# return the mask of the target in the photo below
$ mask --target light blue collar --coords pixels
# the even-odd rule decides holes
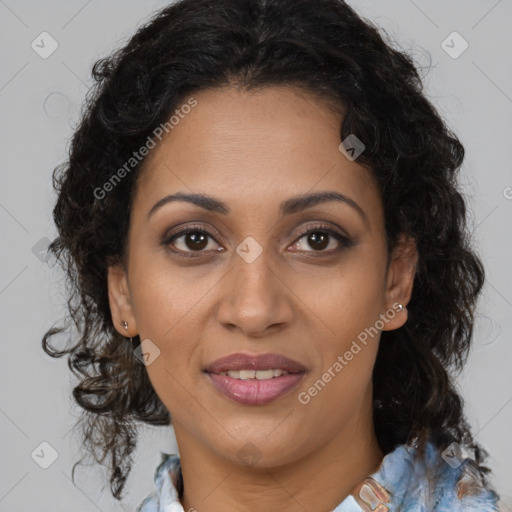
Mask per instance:
[[[425,453],[421,456],[416,448],[406,445],[400,445],[384,457],[377,471],[363,480],[332,512],[461,512],[497,512],[499,499],[495,491],[485,488],[473,459],[456,460],[450,459],[444,450],[444,458],[431,441],[426,446]],[[180,502],[178,491],[181,487],[181,468],[179,455],[161,453],[161,461],[155,472],[155,491],[140,504],[136,512],[185,512]]]

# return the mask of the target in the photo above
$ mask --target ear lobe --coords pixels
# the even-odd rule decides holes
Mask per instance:
[[[126,337],[132,337],[137,335],[138,331],[133,310],[130,291],[125,269],[121,264],[116,264],[108,266],[108,292],[110,309],[115,329],[122,335]],[[123,322],[127,322],[129,328],[125,329],[123,326]]]
[[[410,300],[412,293],[418,258],[418,254],[415,241],[409,236],[401,234],[397,245],[394,249],[388,271],[387,279],[386,300],[387,308],[390,310],[395,303],[401,304],[405,307],[401,312],[397,312],[394,318],[389,320],[383,330],[393,330],[398,328],[405,324],[408,316],[406,307]]]

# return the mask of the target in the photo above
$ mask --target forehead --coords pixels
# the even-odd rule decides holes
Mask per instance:
[[[248,92],[229,87],[199,91],[191,96],[198,102],[195,107],[174,118],[174,126],[148,155],[137,187],[136,202],[148,206],[168,194],[179,192],[190,193],[204,193],[221,198],[233,207],[233,211],[265,207],[294,195],[321,190],[336,190],[369,207],[380,199],[372,178],[366,169],[344,157],[339,150],[342,116],[327,103],[299,89],[280,85]]]

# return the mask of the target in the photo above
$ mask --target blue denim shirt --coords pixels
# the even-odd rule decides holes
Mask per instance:
[[[450,459],[445,449],[442,453],[429,441],[423,457],[414,457],[415,448],[407,445],[401,445],[385,456],[379,466],[378,470],[363,480],[332,512],[471,512],[484,512],[499,511],[498,504],[499,498],[495,492],[484,487],[474,461],[470,458]],[[179,499],[177,483],[181,476],[180,456],[161,453],[162,460],[155,473],[155,491],[140,504],[136,512],[185,512]],[[197,512],[192,508],[186,512]]]

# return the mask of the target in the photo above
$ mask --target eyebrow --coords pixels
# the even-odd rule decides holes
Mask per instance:
[[[282,202],[279,209],[281,216],[297,213],[325,202],[336,201],[347,204],[357,211],[366,223],[368,223],[368,219],[364,211],[357,202],[345,195],[334,191],[324,191],[320,192],[301,195],[290,198]],[[231,211],[227,204],[222,201],[210,196],[203,194],[176,193],[162,198],[151,208],[148,214],[148,218],[164,205],[172,202],[179,201],[187,202],[204,209],[213,212],[228,215]]]

